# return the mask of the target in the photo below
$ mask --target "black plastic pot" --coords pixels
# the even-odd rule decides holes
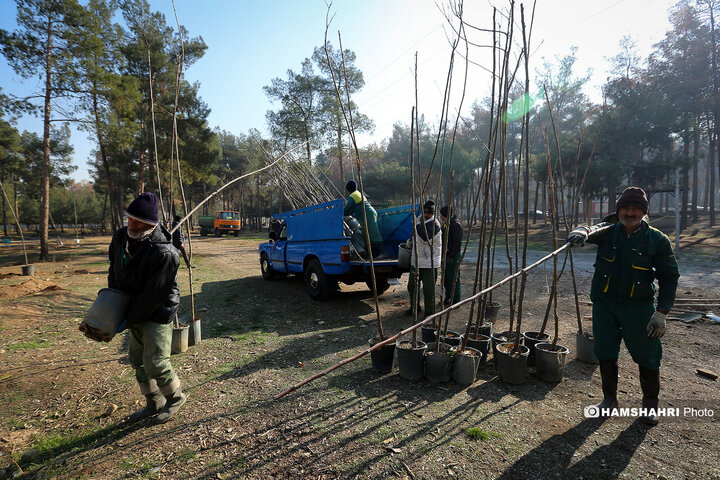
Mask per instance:
[[[592,364],[598,364],[599,362],[594,352],[594,338],[590,333],[586,332],[582,333],[578,332],[576,334],[576,358],[582,362]]]
[[[467,347],[461,352],[455,352],[453,363],[453,380],[460,385],[471,385],[475,380],[478,368],[481,360],[483,356],[481,352],[471,347]]]
[[[426,343],[435,342],[436,332],[436,328],[431,325],[423,325],[421,328],[421,340]]]
[[[442,383],[450,381],[452,372],[453,354],[451,350],[451,346],[445,343],[440,343],[439,352],[435,352],[436,342],[432,342],[427,345],[425,353],[425,378],[434,383]]]
[[[485,366],[489,352],[491,340],[489,336],[483,335],[479,335],[477,336],[468,338],[466,345],[479,351],[482,355],[479,366]]]
[[[458,346],[464,336],[458,332],[448,331],[447,330],[446,335],[441,335],[441,342],[448,344],[452,346]]]
[[[426,344],[420,340],[416,342],[416,348],[412,348],[412,341],[398,341],[396,344],[397,358],[400,377],[409,380],[419,380],[423,378],[424,372],[424,355],[426,348]]]
[[[540,342],[535,345],[536,353],[536,372],[541,379],[548,382],[560,382],[564,375],[564,371],[566,360],[569,351],[566,347],[556,344],[554,348],[551,343]]]
[[[542,342],[546,342],[550,338],[548,334],[533,331],[530,331],[522,333],[522,342],[529,350],[528,362],[528,366],[535,366],[535,344]]]
[[[480,335],[484,335],[490,337],[492,330],[493,323],[487,323],[487,322],[478,326],[478,334]]]
[[[527,370],[527,359],[529,352],[527,347],[520,345],[518,351],[512,354],[512,351],[514,346],[514,342],[505,342],[497,345],[497,358],[496,356],[497,369],[501,379],[504,383],[515,384],[520,384],[524,383]]]
[[[385,345],[370,352],[371,358],[371,363],[373,370],[379,373],[384,374],[391,372],[393,364],[395,348],[395,343],[391,343]],[[371,346],[373,346],[380,341],[378,338],[374,338],[369,341]]]
[[[500,332],[494,333],[490,335],[491,341],[492,350],[494,358],[497,358],[497,345],[504,342],[508,341],[511,332],[507,331]]]
[[[485,305],[484,319],[485,323],[495,323],[497,319],[500,307],[500,303],[496,302],[491,302]]]

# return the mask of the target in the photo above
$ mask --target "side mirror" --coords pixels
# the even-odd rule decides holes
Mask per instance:
[[[271,231],[270,230],[269,235],[270,240],[277,241],[278,237],[277,232],[273,231]]]

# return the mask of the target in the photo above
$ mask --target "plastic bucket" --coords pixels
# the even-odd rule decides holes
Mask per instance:
[[[584,363],[595,364],[600,363],[594,353],[594,336],[587,334],[582,334],[578,331],[576,334],[576,356],[578,360]]]
[[[463,353],[455,353],[453,365],[453,379],[460,385],[471,385],[475,380],[478,368],[484,354],[473,348],[467,346]]]
[[[188,346],[193,346],[201,342],[201,321],[199,318],[189,324],[189,331]]]
[[[96,299],[86,314],[80,326],[80,330],[85,332],[91,338],[99,337],[99,339],[108,342],[115,336],[118,327],[124,318],[130,305],[130,296],[119,290],[108,288],[104,288],[99,291]]]
[[[400,244],[398,247],[398,268],[409,269],[411,265],[411,249],[405,246],[405,244]]]
[[[536,355],[536,370],[541,379],[548,382],[559,382],[563,379],[567,355],[569,351],[565,346],[557,345],[553,348],[552,343],[535,343]]]
[[[182,353],[188,350],[189,326],[185,325],[182,325],[178,328],[173,328],[172,333],[171,353],[173,354]]]
[[[391,343],[371,351],[371,365],[373,370],[379,373],[386,374],[392,371],[395,348],[395,343]],[[372,347],[379,341],[377,338],[372,338],[369,342]]]
[[[424,357],[426,346],[425,342],[417,341],[416,348],[412,348],[412,343],[409,341],[397,342],[396,343],[396,348],[399,371],[399,377],[410,380],[419,380],[423,378],[424,370]]]

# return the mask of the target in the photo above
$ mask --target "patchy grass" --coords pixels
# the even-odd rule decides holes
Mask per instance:
[[[85,448],[104,440],[115,433],[118,429],[115,424],[105,428],[93,427],[81,433],[65,432],[53,432],[35,439],[33,446],[39,453],[38,459],[34,463],[43,463],[65,453],[81,448]]]
[[[10,351],[39,349],[48,348],[53,345],[53,341],[49,339],[41,338],[36,340],[21,342],[13,344],[7,345],[6,348]]]
[[[464,430],[467,437],[474,440],[478,440],[485,441],[493,437],[501,437],[497,433],[491,432],[486,431],[481,428],[477,427],[471,427]]]

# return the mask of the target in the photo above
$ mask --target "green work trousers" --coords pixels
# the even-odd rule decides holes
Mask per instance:
[[[593,334],[595,339],[594,344],[594,353],[600,362],[616,360],[619,356],[621,339],[624,342],[634,361],[639,365],[648,369],[659,370],[662,353],[661,340],[648,338],[646,330],[647,324],[655,309],[651,302],[636,304],[625,302],[608,302],[596,299],[593,301],[592,316]]]
[[[437,268],[419,268],[419,279],[422,286],[424,301],[425,314],[428,315],[435,313],[435,283],[437,279]],[[416,280],[414,267],[412,268],[410,274],[408,282],[408,290],[412,307],[412,302],[415,297],[415,286]],[[416,302],[419,304],[419,294]]]
[[[460,270],[460,265],[461,255],[459,252],[454,258],[448,257],[446,259],[444,278],[445,300],[452,299],[452,303],[454,304],[460,301],[461,297]],[[453,283],[455,287],[453,292]]]
[[[129,326],[130,335],[129,356],[130,363],[135,370],[136,379],[140,383],[154,379],[160,388],[172,382],[176,375],[170,361],[173,323],[163,324],[151,321],[147,321]]]

